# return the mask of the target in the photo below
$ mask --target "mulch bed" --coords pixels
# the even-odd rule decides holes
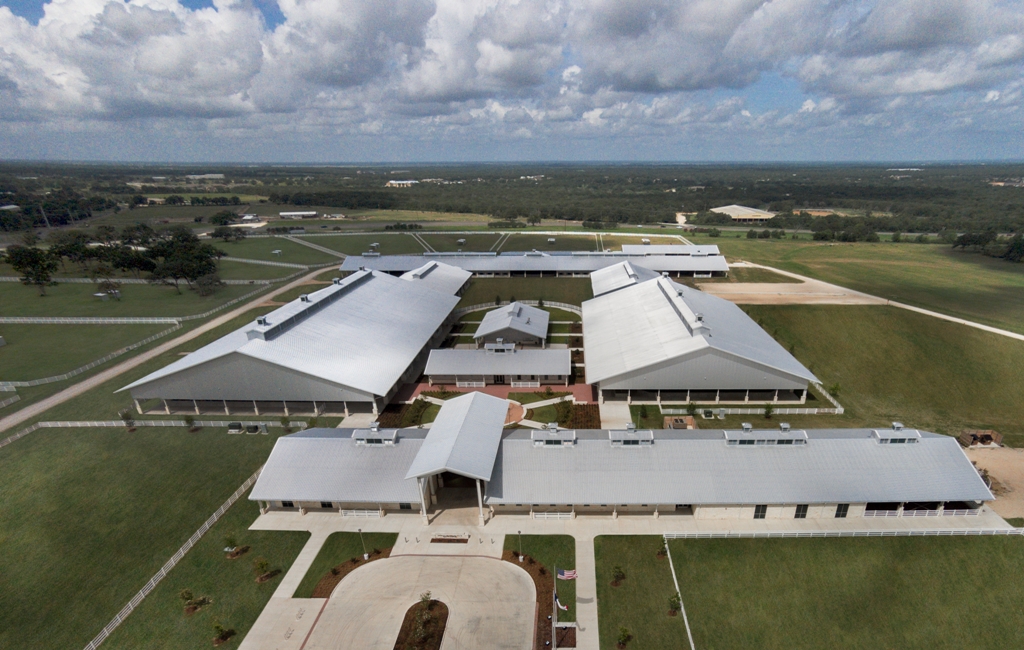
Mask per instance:
[[[526,570],[533,580],[536,588],[536,600],[539,605],[536,635],[535,648],[551,647],[551,622],[548,617],[553,599],[554,579],[550,571],[528,555],[524,555],[524,563],[519,563],[517,553],[511,550],[505,550],[502,555],[502,559]]]
[[[325,575],[321,578],[314,588],[312,595],[313,598],[329,598],[334,589],[341,581],[349,573],[358,567],[373,561],[389,557],[392,548],[391,547],[381,550],[374,549],[370,554],[369,559],[364,561],[361,557],[355,557],[345,562],[334,567]]]
[[[561,648],[576,648],[576,627],[558,627],[556,630],[556,647]]]
[[[233,630],[228,630],[222,635],[214,638],[213,643],[215,647],[219,646],[231,640],[237,634],[235,630],[231,629]]]
[[[410,607],[404,618],[399,635],[394,647],[395,650],[439,650],[442,641],[449,612],[447,607],[443,602],[431,599],[425,607],[422,603],[417,603]],[[428,616],[423,624],[424,635],[417,638],[416,632],[417,620],[424,613]]]
[[[451,538],[435,537],[430,540],[430,543],[438,543],[461,544],[468,544],[469,540],[468,538]]]
[[[572,415],[572,420],[570,428],[577,429],[600,429],[600,413],[598,404],[575,404]]]
[[[236,559],[247,553],[251,547],[247,545],[245,546],[238,547],[234,550],[226,554],[226,558],[231,560]]]
[[[266,582],[274,578],[283,572],[279,569],[275,569],[257,577],[256,582],[261,584]]]

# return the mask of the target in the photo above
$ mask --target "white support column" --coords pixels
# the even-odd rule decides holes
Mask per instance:
[[[143,413],[140,402],[137,398],[133,398],[133,401],[136,409],[139,414],[142,415]]]
[[[170,410],[169,405],[166,399],[162,400],[164,406],[165,414],[170,415]]]
[[[800,403],[805,405],[807,397],[808,391],[806,388],[805,388],[802,393],[801,401]]]
[[[422,478],[418,478],[418,484],[420,496],[421,504],[421,513],[425,524],[430,522],[427,515],[427,508],[425,498],[425,487],[423,481],[425,480]]]
[[[627,389],[627,405],[631,405],[632,404],[631,397],[631,389]]]
[[[661,392],[659,388],[657,391],[657,402],[659,409],[660,409],[662,405],[661,396]]]
[[[254,399],[253,402],[255,415],[259,416],[260,415],[257,403]]]
[[[228,406],[226,400],[222,400],[223,405],[224,407],[224,411],[225,415],[230,415],[229,407]]]
[[[480,479],[476,479],[476,487],[478,499],[480,525],[484,525],[485,521],[482,500],[482,495],[481,484]]]
[[[373,415],[377,416],[379,414],[378,412],[378,408],[377,403],[375,395],[372,399],[372,411]]]
[[[778,392],[780,392],[776,389],[773,401],[773,403],[778,403]]]
[[[744,402],[747,403],[749,402],[749,388],[745,393],[745,397]]]
[[[687,393],[686,400],[688,404],[691,400],[690,395],[690,391],[691,390],[687,389]]]
[[[434,475],[427,479],[429,487],[430,493],[430,501],[432,505],[437,505],[437,493],[435,485],[436,480]]]
[[[599,404],[603,404],[604,403],[604,399],[603,390],[599,388],[598,392],[599,394]]]
[[[200,414],[200,408],[199,410],[198,404],[196,400],[192,400],[194,406],[195,414],[198,415]]]
[[[716,404],[720,403],[720,390],[716,390],[716,395],[715,402]]]
[[[282,401],[284,411],[284,415],[287,417],[290,415],[286,400]]]

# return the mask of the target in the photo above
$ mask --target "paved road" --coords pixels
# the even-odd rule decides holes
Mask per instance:
[[[104,371],[83,380],[45,399],[28,406],[0,419],[0,432],[6,431],[38,416],[50,409],[69,400],[138,366],[235,318],[268,299],[292,289],[324,272],[321,268],[268,293],[260,294],[251,301],[204,324],[199,327],[149,350],[124,361]]]

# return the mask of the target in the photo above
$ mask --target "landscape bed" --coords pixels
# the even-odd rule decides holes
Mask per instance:
[[[359,533],[345,532],[334,532],[327,538],[296,590],[294,598],[328,597],[333,589],[347,573],[366,563],[363,559],[364,545],[367,553],[371,555],[370,561],[387,558],[397,539],[397,533],[363,533],[361,542]]]

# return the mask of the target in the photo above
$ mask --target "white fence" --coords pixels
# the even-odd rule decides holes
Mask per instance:
[[[16,387],[31,387],[65,380],[83,373],[97,366],[174,332],[182,327],[180,323],[176,322],[174,326],[131,345],[116,351],[90,363],[64,374],[34,380],[26,381],[0,382],[0,385]]]
[[[255,280],[232,279],[228,280],[221,280],[224,284],[231,285],[264,284],[270,284],[271,280]],[[92,278],[56,278],[57,284],[91,284],[96,283]],[[120,284],[150,284],[150,280],[139,278],[115,278],[112,280]],[[0,276],[0,282],[21,282],[23,278],[15,276]],[[286,265],[302,268],[307,268],[300,265]],[[261,261],[253,260],[251,261],[258,263]],[[248,260],[236,260],[234,261],[246,261]]]
[[[863,517],[896,517],[900,516],[900,512],[897,510],[865,510]]]
[[[219,519],[253,484],[260,474],[262,466],[240,486],[229,498],[182,546],[157,572],[105,627],[101,631],[96,637],[85,646],[85,650],[95,650],[119,626],[185,555]]]
[[[540,388],[540,381],[514,381],[510,383],[512,388]]]
[[[0,401],[0,408],[3,408],[12,404],[20,400],[21,399],[19,395],[14,395],[14,396]]]
[[[774,415],[807,415],[830,414],[842,414],[840,410],[827,408],[781,407],[777,407],[772,410]],[[714,408],[709,405],[699,405],[697,411],[709,410],[713,410],[717,416],[720,411],[727,415],[762,415],[765,411],[764,407],[758,408],[728,408],[724,407],[720,408]],[[685,409],[661,408],[662,415],[687,415],[688,411]]]
[[[573,512],[533,512],[533,518],[538,519],[553,519],[557,520],[564,519],[573,519]]]
[[[382,515],[379,510],[341,510],[341,516],[346,517],[378,518]]]
[[[456,386],[460,388],[480,388],[485,387],[486,383],[481,381],[457,381]]]
[[[1024,528],[999,529],[951,529],[929,530],[890,530],[848,531],[731,531],[666,533],[662,536],[666,539],[710,539],[733,538],[809,538],[826,537],[830,538],[841,537],[893,537],[916,536],[1001,536],[1024,535]]]

